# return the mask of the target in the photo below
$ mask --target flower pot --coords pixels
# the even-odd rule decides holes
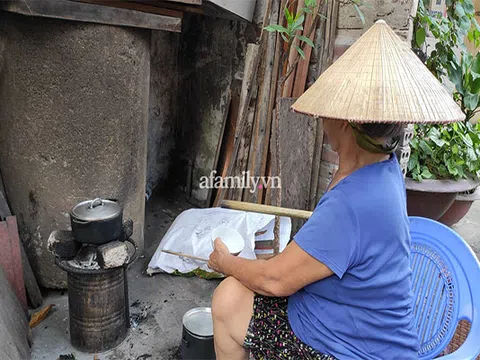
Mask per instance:
[[[480,190],[478,187],[475,192],[471,194],[461,194],[457,195],[455,200],[448,210],[446,212],[440,219],[439,221],[448,226],[452,226],[458,223],[469,211],[475,200],[480,200]]]
[[[447,211],[454,202],[458,193],[469,191],[476,188],[479,184],[477,179],[460,180],[456,181],[452,180],[424,180],[420,182],[408,178],[406,179],[407,197],[407,209],[409,216],[419,216],[429,218],[435,220],[439,220]]]

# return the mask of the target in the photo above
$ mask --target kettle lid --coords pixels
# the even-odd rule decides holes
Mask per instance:
[[[71,211],[71,216],[79,220],[84,221],[96,221],[109,220],[121,215],[123,209],[118,202],[110,200],[106,200],[99,198],[93,200],[89,200],[81,202],[73,207]]]

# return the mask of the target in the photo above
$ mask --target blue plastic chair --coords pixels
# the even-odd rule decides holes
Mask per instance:
[[[415,316],[415,322],[420,342],[419,359],[432,359],[439,355],[447,346],[454,335],[459,320],[468,320],[471,324],[471,329],[465,342],[458,350],[451,354],[441,357],[442,360],[458,360],[475,359],[480,353],[480,264],[474,253],[465,241],[455,232],[449,228],[433,220],[411,216],[412,256],[411,260],[413,272],[413,287],[415,302],[414,312]]]

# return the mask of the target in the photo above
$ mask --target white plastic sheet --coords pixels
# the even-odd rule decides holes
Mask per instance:
[[[147,273],[152,274],[158,272],[172,273],[176,271],[187,273],[196,269],[200,269],[211,272],[206,263],[186,258],[163,253],[163,249],[208,259],[213,249],[211,238],[211,232],[219,226],[226,226],[234,228],[245,238],[246,247],[238,256],[249,259],[255,259],[255,234],[261,231],[263,235],[257,236],[257,240],[273,239],[274,216],[270,215],[219,208],[211,208],[209,209],[191,209],[183,212],[174,221],[159,245],[148,266]],[[280,221],[280,251],[285,248],[290,238],[291,228],[291,219],[283,216]]]

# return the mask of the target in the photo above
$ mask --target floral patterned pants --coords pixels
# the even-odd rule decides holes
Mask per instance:
[[[336,360],[332,356],[320,353],[297,338],[290,326],[287,312],[288,298],[280,298],[266,297],[256,294],[254,300],[253,314],[247,332],[244,342],[244,347],[249,350],[253,359],[258,360],[270,360],[285,359],[298,360],[302,359],[311,360]]]

